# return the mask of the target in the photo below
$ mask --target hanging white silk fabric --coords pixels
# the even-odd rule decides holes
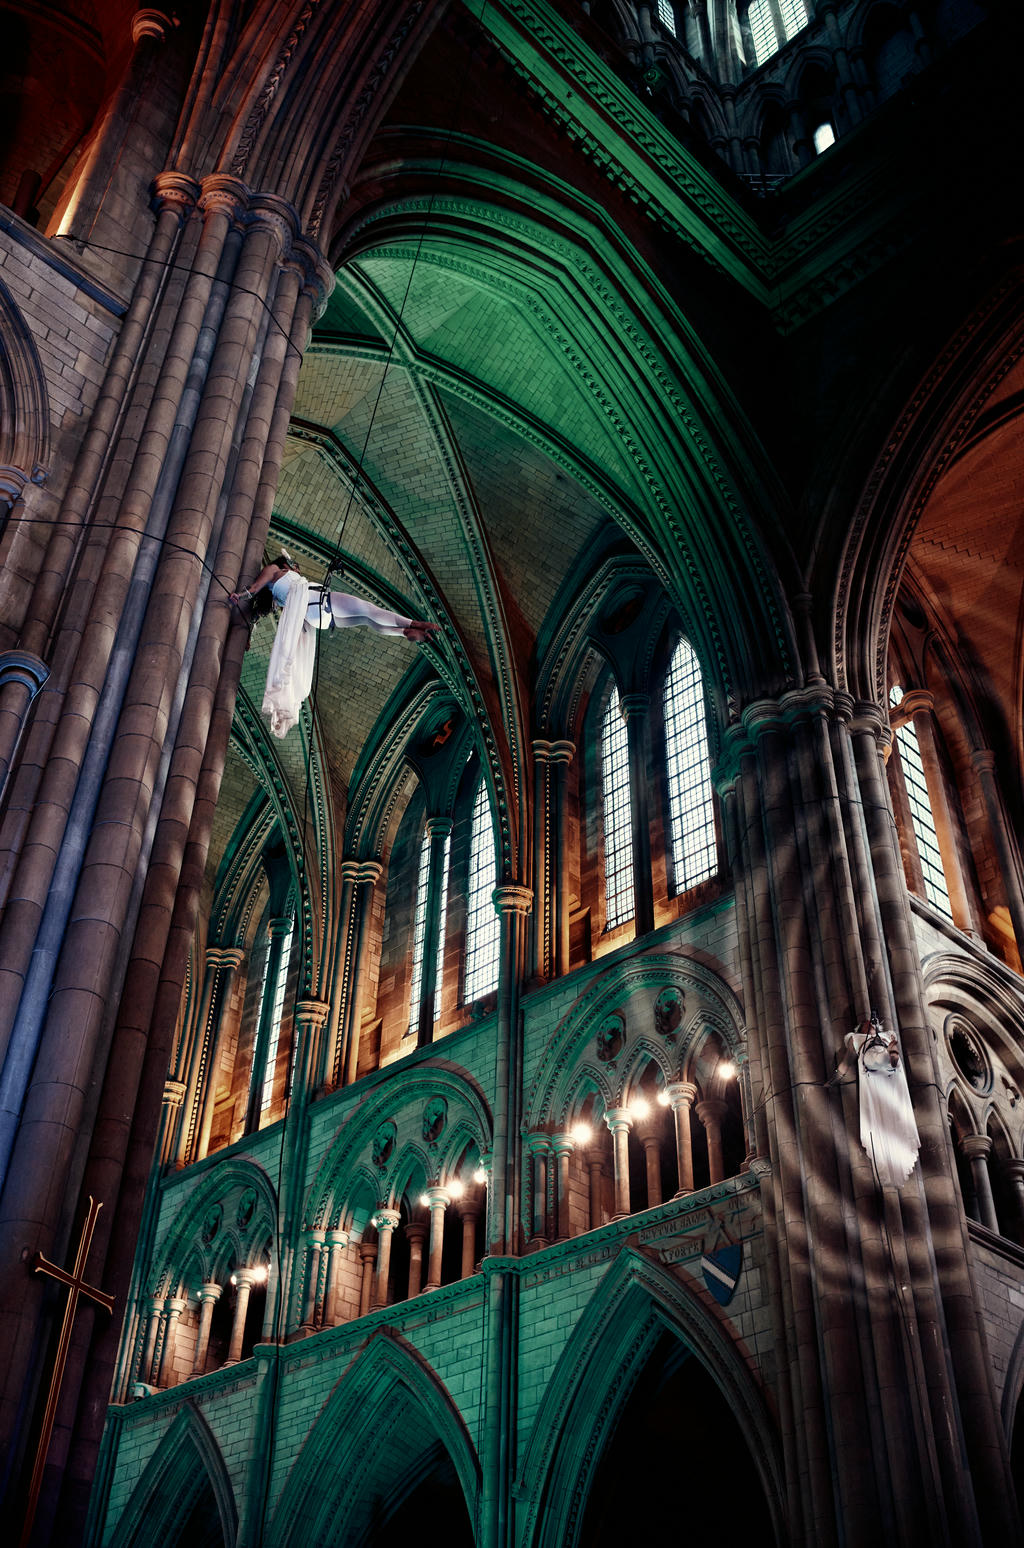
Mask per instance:
[[[273,585],[275,599],[280,600],[282,590],[287,589],[270,656],[262,712],[269,720],[272,734],[280,739],[298,722],[301,705],[310,693],[315,661],[315,634],[311,629],[305,628],[309,589],[308,581],[296,572],[292,570]]]
[[[865,1026],[870,1030],[848,1034],[846,1041],[857,1058],[859,1093],[860,1141],[873,1163],[880,1183],[884,1186],[902,1187],[916,1164],[920,1143],[903,1063],[895,1038]]]

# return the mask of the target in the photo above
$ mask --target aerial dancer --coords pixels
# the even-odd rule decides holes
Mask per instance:
[[[298,720],[300,708],[311,689],[315,660],[315,635],[318,630],[365,626],[383,634],[400,635],[421,644],[440,628],[437,624],[401,617],[357,596],[314,587],[299,573],[297,566],[283,550],[243,591],[230,594],[229,601],[239,607],[247,599],[255,616],[263,616],[277,604],[282,610],[269,661],[262,712],[269,720],[272,734],[281,739]]]

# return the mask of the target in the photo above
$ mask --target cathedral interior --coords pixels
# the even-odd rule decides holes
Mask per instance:
[[[123,0],[0,0],[0,1428],[5,1516],[31,1548],[390,1548],[426,1534],[457,1548],[610,1548],[624,1538],[809,1548],[977,1548],[1021,1542],[1024,1362],[1024,344],[1019,5],[996,0],[184,0],[166,11]],[[258,577],[282,552],[309,586],[398,618],[394,628],[320,627],[297,725],[277,737],[263,712],[291,605],[260,616]]]

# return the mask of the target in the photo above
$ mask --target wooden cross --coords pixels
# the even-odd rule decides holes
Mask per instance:
[[[90,1196],[88,1212],[81,1234],[73,1270],[69,1272],[47,1260],[42,1253],[36,1252],[31,1261],[31,1272],[47,1274],[69,1287],[70,1293],[65,1307],[56,1357],[39,1439],[19,1548],[27,1548],[32,1531],[67,1358],[73,1325],[80,1296],[85,1295],[96,1301],[110,1313],[113,1309],[115,1297],[87,1284],[83,1277],[99,1210],[103,1206]]]

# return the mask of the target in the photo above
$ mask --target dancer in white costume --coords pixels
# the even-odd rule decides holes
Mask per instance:
[[[383,634],[400,635],[421,644],[440,626],[428,622],[403,618],[357,596],[313,587],[299,572],[287,554],[283,553],[263,569],[253,582],[239,593],[231,593],[229,600],[240,607],[247,598],[256,614],[269,609],[257,596],[267,588],[272,599],[282,610],[269,661],[262,712],[269,720],[272,733],[281,739],[298,720],[301,705],[310,693],[315,662],[315,630],[365,626]]]
[[[884,1186],[901,1187],[914,1168],[920,1144],[908,1085],[896,1035],[884,1031],[878,1018],[873,1016],[846,1037],[847,1053],[828,1084],[837,1084],[855,1061],[858,1069],[860,1133],[861,1144],[873,1161],[879,1182]]]

